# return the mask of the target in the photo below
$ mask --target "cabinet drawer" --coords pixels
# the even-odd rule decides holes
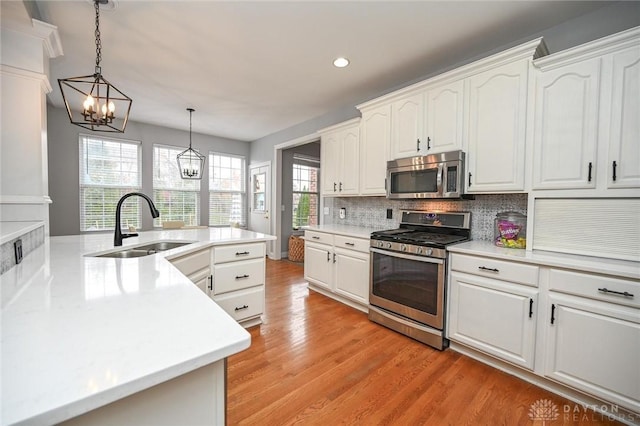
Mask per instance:
[[[214,263],[218,264],[219,263],[256,258],[264,258],[265,254],[265,243],[252,243],[248,244],[214,247]]]
[[[331,234],[307,230],[304,237],[305,241],[322,243],[332,245],[334,240],[333,234]]]
[[[334,243],[335,247],[350,249],[368,253],[369,252],[370,240],[366,239],[342,236],[336,235],[334,238]]]
[[[581,296],[603,301],[640,308],[640,282],[594,274],[588,274],[556,269],[551,269],[549,272],[550,290]]]
[[[214,284],[215,294],[219,294],[264,284],[265,270],[265,260],[262,258],[238,262],[232,262],[218,265],[214,265]]]
[[[214,297],[214,301],[231,316],[238,322],[248,318],[257,316],[263,314],[264,300],[264,287],[259,287],[257,288],[249,289]]]
[[[488,258],[471,256],[456,254],[452,254],[451,259],[451,266],[452,270],[483,276],[536,287],[538,286],[538,272],[539,268],[536,266],[512,262],[497,260]]]
[[[207,249],[188,254],[171,260],[171,263],[184,274],[188,276],[203,269],[210,267],[211,260],[210,255],[210,249]]]

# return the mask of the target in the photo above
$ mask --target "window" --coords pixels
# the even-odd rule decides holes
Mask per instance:
[[[141,190],[141,146],[139,142],[80,135],[79,141],[80,179],[80,231],[94,231],[113,230],[115,226],[115,212],[117,203],[122,196],[127,193]],[[123,227],[140,227],[140,207],[138,197],[131,197],[123,204],[121,214],[121,223]]]
[[[318,225],[318,202],[319,198],[318,189],[318,173],[319,169],[316,167],[294,163],[293,166],[293,200],[292,198],[293,214],[292,221],[293,229],[297,229],[302,226],[314,225]]]
[[[233,225],[246,226],[246,217],[245,160],[243,157],[211,153],[209,154],[209,181],[210,185],[209,210],[209,226],[228,226]]]
[[[154,202],[160,213],[160,217],[154,220],[154,226],[159,227],[166,221],[182,221],[188,226],[195,226],[199,224],[199,202],[200,180],[187,180],[181,179],[176,156],[185,149],[154,145],[153,164],[153,184]]]

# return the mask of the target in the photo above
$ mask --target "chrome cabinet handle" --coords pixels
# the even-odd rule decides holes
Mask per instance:
[[[608,288],[598,288],[598,291],[605,293],[620,295],[626,297],[633,298],[634,296],[635,295],[626,291],[622,292],[606,289]]]

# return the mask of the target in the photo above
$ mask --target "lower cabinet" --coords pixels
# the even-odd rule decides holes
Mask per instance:
[[[551,269],[550,274],[549,310],[545,319],[547,331],[546,356],[544,373],[547,377],[633,411],[640,412],[640,318],[639,283],[610,277]]]
[[[201,290],[207,295],[211,295],[212,285],[212,253],[211,248],[206,248],[201,250],[183,255],[178,257],[171,258],[170,262],[197,286]]]
[[[538,289],[452,271],[450,279],[450,291],[449,334],[450,338],[517,365],[533,370],[535,350],[536,316],[533,308],[537,307]]]
[[[264,312],[265,257],[266,251],[265,242],[219,246],[213,247],[213,275],[212,296],[214,301],[243,326],[248,327],[262,323],[261,316]]]
[[[370,268],[369,245],[369,239],[350,237],[315,231],[305,231],[305,250],[304,273],[305,278],[309,283],[310,288],[365,312],[368,310],[369,279]]]
[[[553,267],[500,260],[480,256],[452,253],[449,286],[448,337],[462,351],[467,347],[531,371],[539,379],[546,378],[550,387],[559,386],[555,382],[581,392],[585,395],[636,413],[640,412],[640,280],[628,279]]]

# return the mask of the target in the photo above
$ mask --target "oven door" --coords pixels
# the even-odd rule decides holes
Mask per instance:
[[[421,323],[428,325],[439,330],[443,330],[444,281],[445,277],[445,260],[436,258],[417,256],[371,248],[370,296],[369,300],[370,304]]]

